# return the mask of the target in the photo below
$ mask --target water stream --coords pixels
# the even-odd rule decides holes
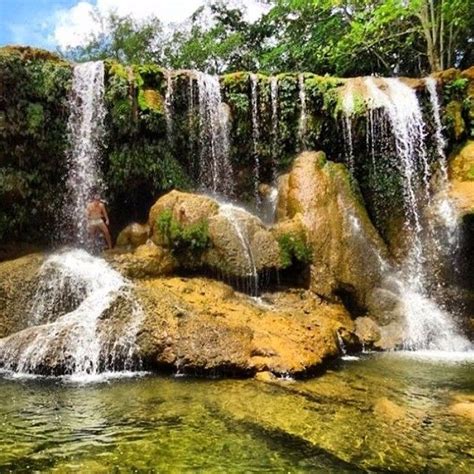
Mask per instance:
[[[259,208],[260,202],[259,183],[260,185],[260,162],[259,151],[260,133],[258,92],[258,79],[256,74],[250,74],[251,90],[251,98],[252,120],[252,139],[253,147],[254,167],[253,171],[254,189],[254,196],[257,209]]]
[[[306,141],[307,137],[307,103],[306,96],[305,79],[303,74],[299,74],[298,77],[299,103],[299,109],[298,136],[298,150],[303,151],[306,149],[307,145]]]
[[[67,238],[72,229],[74,241],[83,244],[87,241],[88,233],[87,228],[86,207],[93,191],[102,189],[103,185],[101,177],[101,150],[104,128],[105,107],[104,102],[104,65],[102,61],[78,64],[74,66],[72,89],[69,100],[69,107],[70,113],[68,123],[70,149],[68,155],[67,198],[63,213],[63,233]]]
[[[0,470],[26,472],[109,472],[113,471],[138,472],[319,472],[338,474],[364,472],[423,472],[468,474],[474,471],[472,452],[472,422],[463,411],[473,396],[472,388],[474,361],[458,354],[437,357],[402,353],[361,355],[359,360],[341,361],[319,378],[300,381],[284,380],[271,384],[250,380],[226,380],[161,377],[151,376],[85,386],[51,380],[13,380],[0,377]]]
[[[219,203],[219,213],[226,218],[231,225],[239,239],[243,256],[244,254],[247,265],[245,269],[248,288],[245,288],[246,292],[252,296],[257,296],[259,293],[259,277],[248,235],[247,223],[253,216],[247,211],[240,207],[230,203]]]
[[[227,105],[222,101],[219,81],[219,77],[197,72],[199,107],[199,126],[200,132],[199,143],[200,147],[199,172],[199,183],[203,189],[212,193],[219,193],[230,198],[233,194],[234,179],[229,150],[229,111]]]

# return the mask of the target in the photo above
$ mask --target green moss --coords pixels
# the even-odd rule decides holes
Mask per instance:
[[[307,265],[311,262],[312,252],[306,241],[304,234],[293,235],[288,233],[284,233],[277,238],[280,250],[280,259],[282,268],[287,268],[294,265],[296,266]]]
[[[138,93],[138,100],[137,98],[139,108],[143,111],[148,111],[160,114],[164,114],[164,101],[163,97],[160,93],[153,89],[140,89]]]
[[[28,130],[34,134],[38,132],[38,131],[42,126],[44,122],[44,110],[42,105],[37,103],[29,103],[27,109],[27,116]]]
[[[463,104],[457,100],[453,100],[448,103],[445,109],[445,115],[444,120],[449,133],[453,136],[455,140],[461,139],[466,131],[465,124],[463,117]]]
[[[195,223],[187,225],[182,224],[174,218],[171,210],[167,209],[162,212],[157,218],[155,224],[156,230],[161,236],[170,248],[174,256],[179,259],[189,259],[190,257],[194,260],[201,256],[202,253],[209,247],[211,242],[209,232],[207,219],[203,219]],[[183,263],[189,264],[188,260]]]
[[[466,78],[459,77],[453,80],[446,83],[444,87],[444,93],[446,101],[453,100],[462,100],[467,88],[469,82],[470,81]]]

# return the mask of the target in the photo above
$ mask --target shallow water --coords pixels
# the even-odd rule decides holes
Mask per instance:
[[[149,471],[172,472],[335,472],[391,471],[404,472],[474,472],[473,422],[450,412],[453,403],[474,403],[474,357],[454,356],[398,354],[368,355],[339,362],[321,378],[304,381],[283,380],[275,384],[246,380],[212,380],[149,376],[84,383],[65,380],[3,377],[0,381],[0,470],[72,472]]]

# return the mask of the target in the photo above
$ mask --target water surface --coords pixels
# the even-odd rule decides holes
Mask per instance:
[[[419,472],[474,472],[473,425],[469,419],[455,413],[453,405],[474,403],[474,358],[463,355],[455,357],[440,354],[435,358],[424,355],[385,354],[363,356],[357,360],[341,361],[320,378],[297,382],[289,380],[271,384],[249,380],[217,380],[147,376],[86,383],[55,379],[11,378],[5,375],[0,381],[0,471],[34,470],[64,472],[156,471],[165,472],[316,472],[335,473],[376,471]]]

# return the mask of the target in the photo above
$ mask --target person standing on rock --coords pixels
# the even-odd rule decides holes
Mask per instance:
[[[89,235],[93,238],[100,231],[106,240],[109,249],[112,249],[112,242],[108,227],[109,223],[109,218],[105,206],[101,200],[99,193],[94,193],[92,200],[87,205],[87,218]]]

